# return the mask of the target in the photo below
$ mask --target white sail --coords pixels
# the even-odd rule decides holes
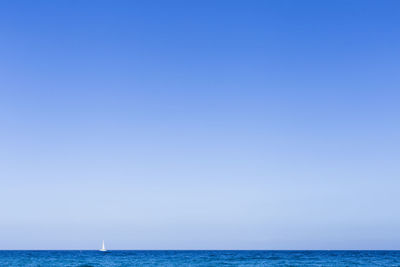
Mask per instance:
[[[107,251],[105,247],[105,244],[103,239],[102,246],[102,248],[98,251]]]

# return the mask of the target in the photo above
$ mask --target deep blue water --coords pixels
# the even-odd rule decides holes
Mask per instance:
[[[400,266],[400,251],[139,251],[121,250],[108,253],[103,253],[96,251],[0,251],[0,266],[103,266]]]

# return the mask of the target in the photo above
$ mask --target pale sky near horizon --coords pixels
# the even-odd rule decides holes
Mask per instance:
[[[290,1],[175,1],[63,1],[0,1],[0,249],[98,249],[104,238],[109,249],[400,249],[400,166],[400,91],[400,1]]]

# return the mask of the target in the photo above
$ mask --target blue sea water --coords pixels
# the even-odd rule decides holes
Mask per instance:
[[[400,251],[179,251],[142,251],[122,250],[105,253],[94,251],[0,251],[0,266],[78,266],[82,267],[97,266],[400,266]]]

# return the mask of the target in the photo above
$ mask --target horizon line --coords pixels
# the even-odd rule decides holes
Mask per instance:
[[[107,251],[400,251],[400,249],[107,249]],[[0,249],[0,251],[100,251],[97,249]]]

